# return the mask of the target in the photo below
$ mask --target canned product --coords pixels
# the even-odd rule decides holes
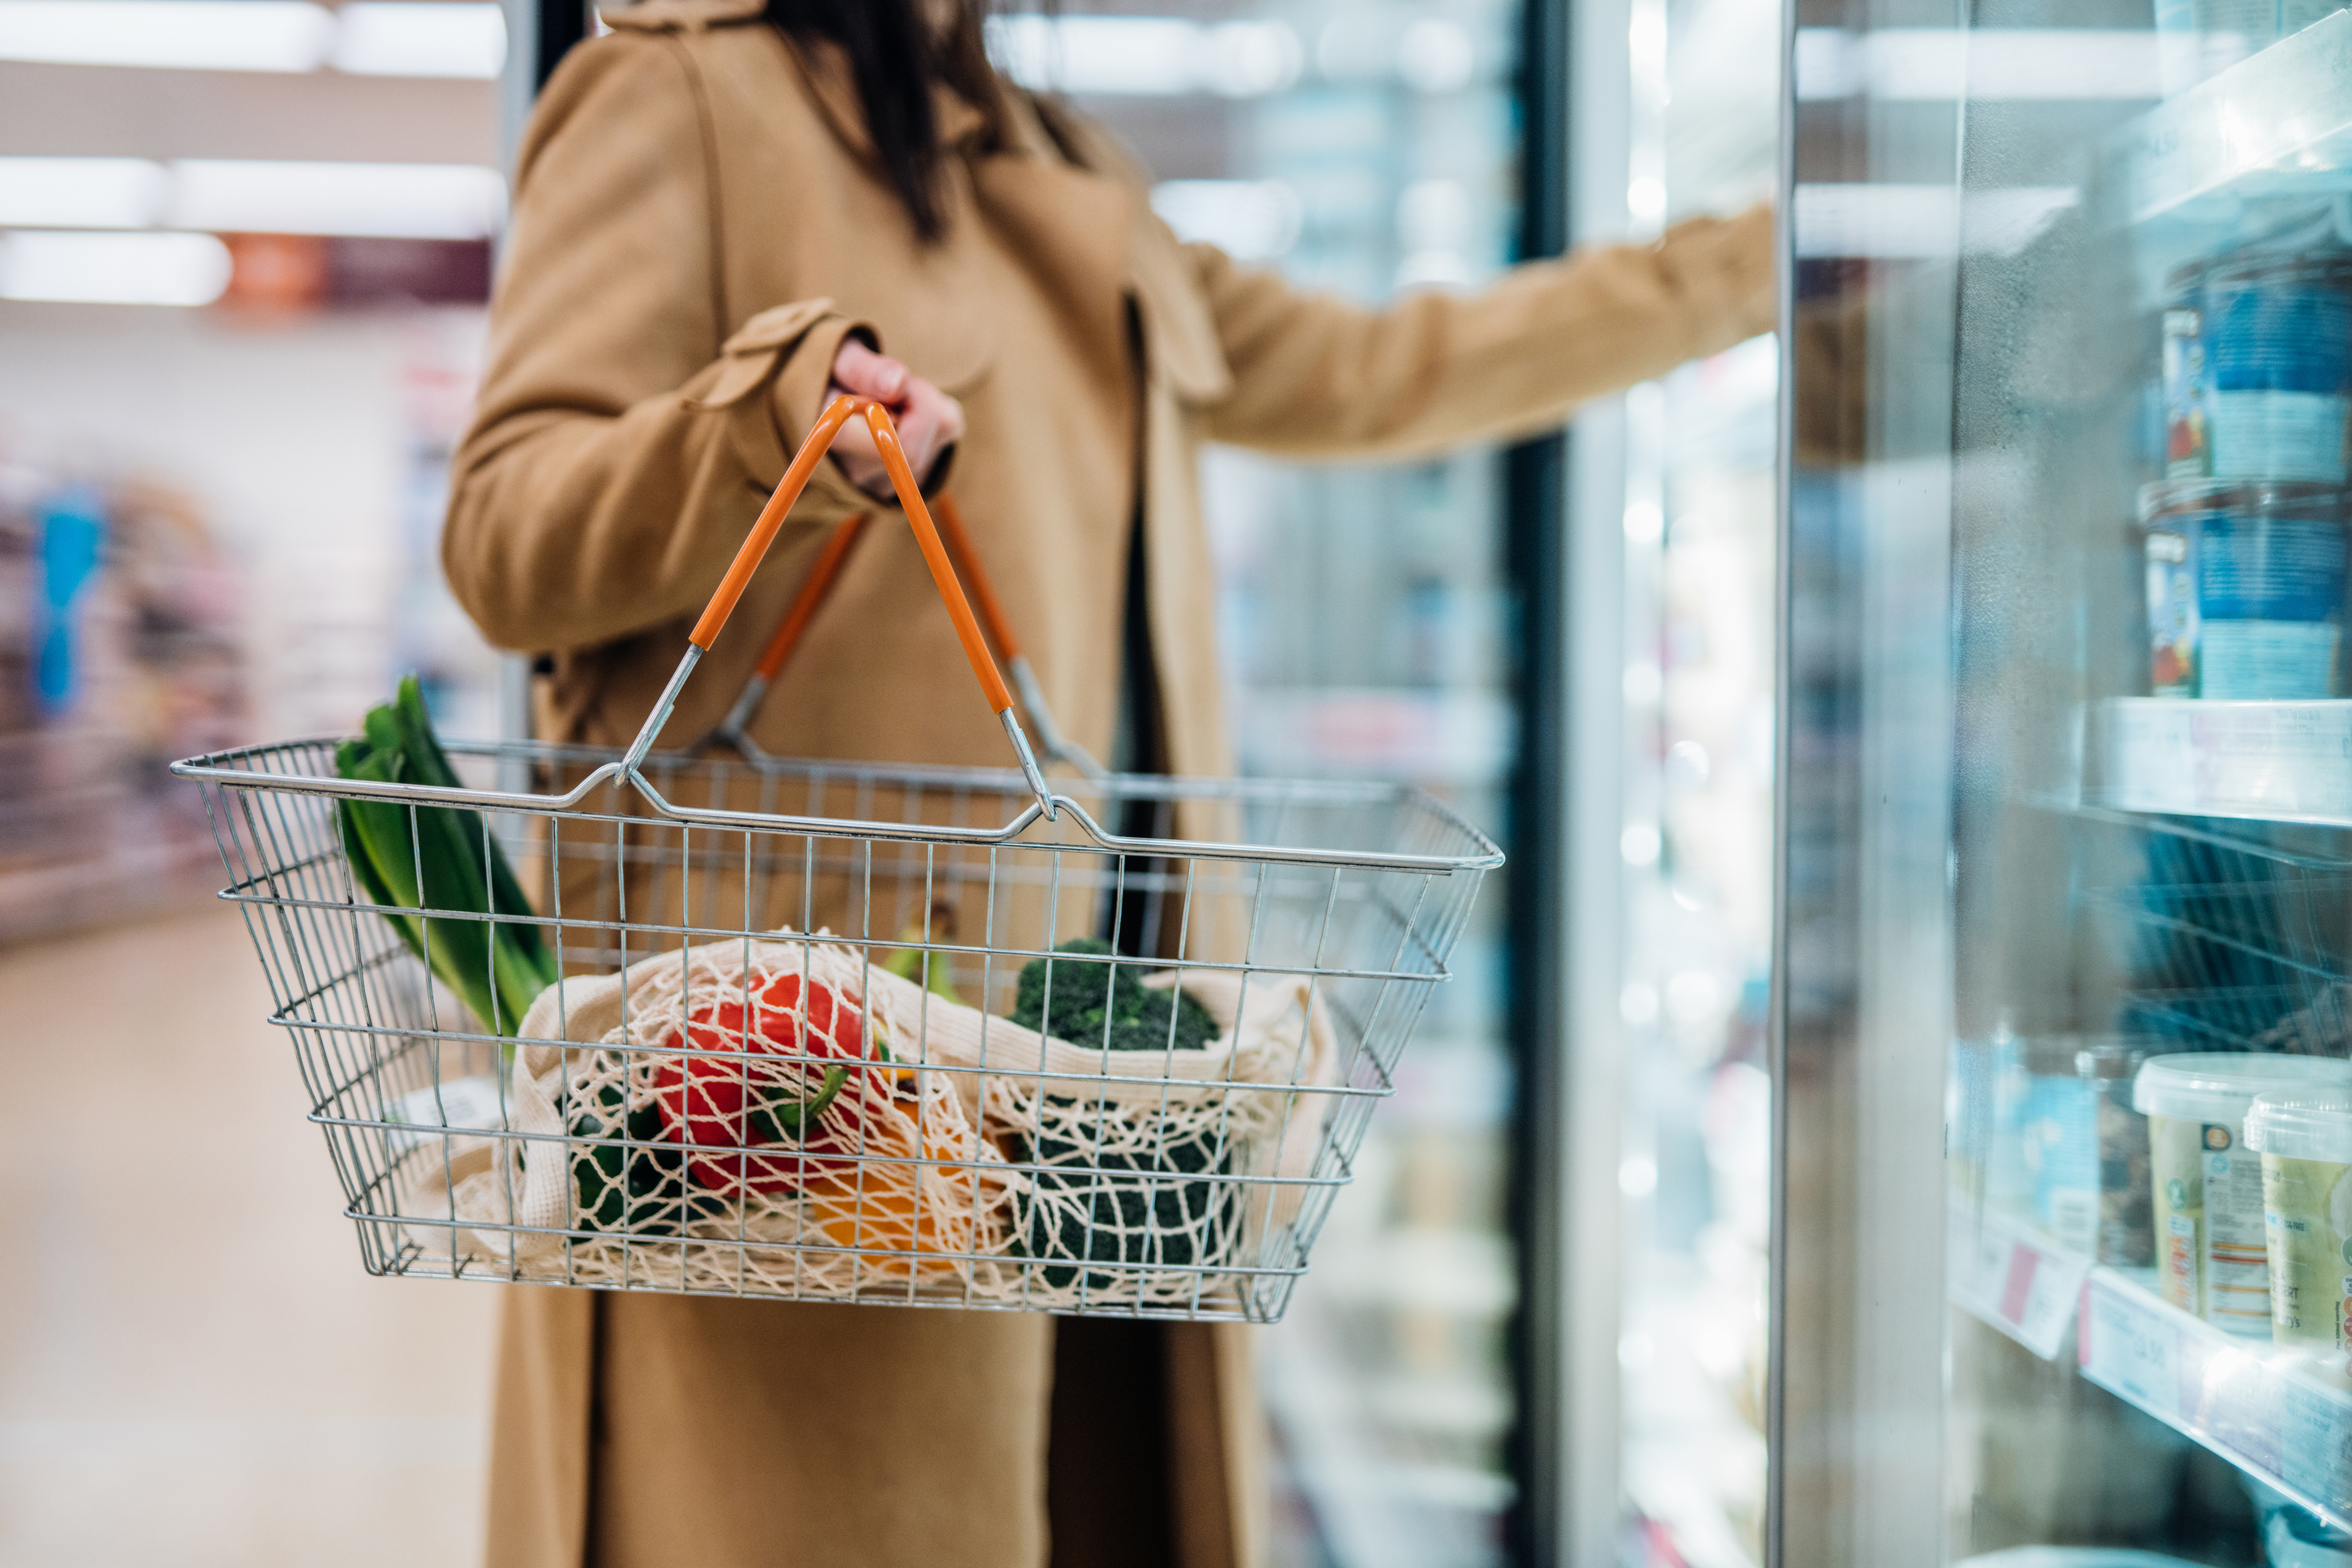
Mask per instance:
[[[2227,699],[2317,700],[2341,695],[2341,641],[2347,594],[2346,496],[2331,486],[2173,480],[2146,487],[2141,502],[2151,648],[2151,681],[2155,695]]]
[[[2232,1333],[2265,1337],[2271,1333],[2270,1278],[2261,1159],[2245,1149],[2245,1115],[2258,1094],[2273,1090],[2352,1090],[2352,1064],[2335,1060],[2254,1053],[2191,1053],[2154,1057],[2136,1075],[2133,1104],[2149,1118],[2152,1202],[2159,1291],[2177,1305]]]
[[[2215,477],[2342,484],[2347,477],[2347,413],[2352,413],[2352,258],[2339,253],[2247,256],[2214,263],[2198,288],[2200,340],[2209,385],[2209,475]]]

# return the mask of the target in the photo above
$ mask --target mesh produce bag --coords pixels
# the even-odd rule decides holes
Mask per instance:
[[[891,976],[836,940],[782,933],[656,956],[611,977],[565,979],[532,1006],[510,1073],[509,1134],[420,1149],[404,1172],[425,1214],[446,1205],[464,1226],[458,1246],[523,1278],[827,1298],[923,1283],[1045,1309],[1119,1301],[1181,1302],[1224,1289],[1216,1271],[1244,1260],[1268,1228],[1295,1219],[1312,1167],[1336,1051],[1309,985],[1295,977],[1188,970],[1181,982],[1218,1024],[1217,1039],[1197,1049],[1107,1051],[1049,1039]]]

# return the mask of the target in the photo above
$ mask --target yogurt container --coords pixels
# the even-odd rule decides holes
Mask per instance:
[[[2331,251],[2245,255],[2215,262],[2196,292],[2204,371],[2209,379],[2209,473],[2212,477],[2341,484],[2347,480],[2347,414],[2352,414],[2352,256]]]
[[[2273,1342],[2295,1352],[2310,1369],[2342,1387],[2352,1385],[2352,1086],[2338,1088],[2268,1091],[2256,1098],[2246,1116],[2246,1144],[2261,1156]]]
[[[2153,1216],[2158,1291],[2175,1304],[2232,1333],[2268,1339],[2271,1333],[2270,1275],[2260,1156],[2245,1147],[2245,1117],[2257,1095],[2273,1091],[2352,1091],[2352,1062],[2309,1057],[2235,1052],[2168,1054],[2146,1061],[2135,1079],[2133,1106],[2148,1117]]]
[[[2174,479],[2145,487],[2141,498],[2151,650],[2151,685],[2155,695],[2226,699],[2321,699],[2340,695],[2347,580],[2347,495],[2332,486]]]

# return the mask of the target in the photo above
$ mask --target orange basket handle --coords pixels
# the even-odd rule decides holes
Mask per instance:
[[[950,495],[939,497],[937,519],[996,647],[1005,662],[1008,675],[1038,734],[1046,758],[1068,762],[1087,777],[1097,779],[1108,777],[1108,771],[1086,749],[1061,731],[1033,669],[1015,641],[1008,621]]]
[[[1050,819],[1056,815],[1054,801],[1014,709],[1013,697],[997,666],[947,554],[886,408],[872,400],[845,394],[832,399],[788,466],[688,637],[689,647],[627,757],[626,768],[635,772],[667,719],[688,675],[724,627],[790,512],[849,417],[862,413],[934,582],[991,709],[1000,720],[1043,813]]]

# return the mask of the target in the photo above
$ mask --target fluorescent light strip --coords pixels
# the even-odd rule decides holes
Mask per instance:
[[[176,227],[220,232],[262,232],[460,240],[489,237],[497,233],[504,215],[505,186],[496,170],[463,165],[189,160],[173,163],[173,188],[169,222]]]
[[[505,186],[498,172],[483,166],[461,165],[184,160],[168,166],[136,159],[0,157],[0,227],[74,229],[169,227],[190,230],[469,240],[493,236],[504,219]]]
[[[162,219],[170,199],[171,179],[163,165],[142,159],[77,157],[66,158],[0,157],[0,228],[138,229],[153,226]]]
[[[1236,98],[1261,96],[1281,90],[1297,80],[1305,54],[1295,31],[1280,21],[1238,21],[1209,26],[1180,18],[1140,16],[1075,16],[1056,18],[1029,15],[992,17],[985,24],[989,54],[1001,68],[1025,88],[1075,94],[1168,96],[1207,93]]]
[[[1858,34],[1837,28],[1799,28],[1794,47],[1796,90],[1801,101],[1864,97],[1887,101],[2021,100],[2071,101],[2152,99],[2161,96],[2158,35],[2147,29],[1889,28]]]
[[[333,11],[306,0],[0,0],[0,60],[56,64],[285,73],[308,73],[329,64],[353,74],[488,78],[499,75],[507,44],[501,6],[483,0],[362,0]]]
[[[441,0],[355,0],[340,7],[331,63],[344,73],[398,77],[495,78],[500,74],[506,52],[505,24],[500,5]]]
[[[2022,249],[2062,214],[2080,203],[2080,190],[2071,187],[2019,187],[1961,191],[1950,186],[1853,183],[1797,185],[1792,221],[1796,255],[1801,258],[1840,257],[1893,259],[1951,258],[1960,254],[2007,256]]]
[[[35,301],[194,307],[213,303],[227,287],[232,269],[230,254],[219,239],[205,234],[57,231],[0,235],[0,299]]]

